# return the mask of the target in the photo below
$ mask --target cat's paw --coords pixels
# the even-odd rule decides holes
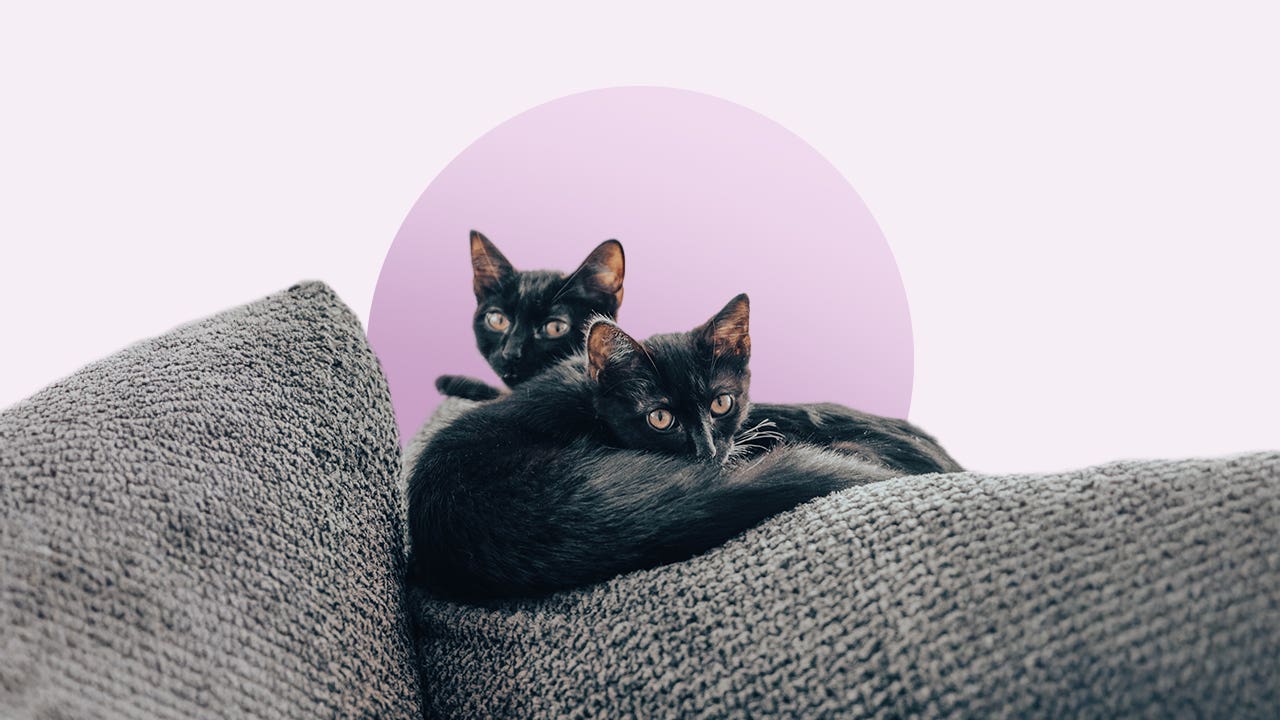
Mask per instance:
[[[459,375],[442,375],[435,380],[435,387],[442,395],[476,401],[483,401],[492,400],[502,396],[504,391],[489,385],[478,379]]]

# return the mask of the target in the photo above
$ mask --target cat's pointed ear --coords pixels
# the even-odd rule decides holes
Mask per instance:
[[[599,381],[602,375],[609,371],[632,365],[639,362],[645,352],[641,345],[613,322],[603,318],[597,318],[591,322],[587,332],[587,374],[594,381]]]
[[[625,272],[625,257],[621,243],[613,238],[598,245],[570,276],[569,283],[573,283],[586,294],[603,298],[615,315],[623,300],[623,284]]]
[[[473,270],[473,289],[477,297],[480,298],[491,292],[509,275],[515,272],[514,267],[488,238],[476,230],[470,232],[470,245]]]
[[[700,343],[709,348],[716,357],[737,357],[746,360],[750,355],[749,314],[749,297],[745,294],[740,294],[734,298],[718,313],[706,323],[694,330]]]

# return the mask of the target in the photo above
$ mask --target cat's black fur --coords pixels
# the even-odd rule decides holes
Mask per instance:
[[[743,427],[759,429],[744,446],[759,453],[782,441],[806,442],[882,464],[888,468],[908,474],[960,471],[964,470],[934,438],[906,420],[873,415],[832,403],[808,404],[761,404],[754,405]],[[473,271],[478,303],[475,327],[479,348],[499,375],[505,376],[508,371],[501,352],[494,352],[494,335],[484,327],[484,311],[488,303],[505,308],[520,308],[520,328],[529,328],[533,319],[545,317],[547,289],[569,277],[598,290],[586,295],[590,302],[572,305],[573,313],[585,319],[592,311],[614,319],[621,303],[624,263],[621,245],[612,240],[600,245],[574,273],[568,276],[550,271],[516,272],[491,242],[473,230],[471,241]],[[448,375],[438,378],[435,385],[442,394],[478,401],[493,400],[505,392],[475,378]],[[571,343],[552,344],[549,348],[537,348],[526,356],[519,373],[507,381],[510,386],[550,366],[572,348],[580,348],[582,335],[579,330]],[[490,286],[497,288],[496,293],[481,290]]]
[[[782,446],[751,460],[741,459],[743,424],[749,410],[748,301],[740,295],[708,323],[688,333],[657,336],[639,344],[606,319],[591,323],[583,351],[559,362],[496,400],[477,406],[437,432],[417,459],[408,486],[412,581],[438,594],[470,600],[535,595],[606,579],[619,573],[683,559],[720,544],[774,514],[833,491],[898,475],[880,464],[802,444]],[[670,422],[661,432],[650,422],[654,417]],[[653,416],[659,407],[669,416]]]
[[[915,474],[959,472],[964,470],[932,436],[906,420],[869,414],[834,403],[788,404],[759,403],[753,405],[747,421],[748,426],[766,421],[771,427],[759,442],[762,450],[770,448],[770,441],[801,442],[860,457],[906,474]]]
[[[615,240],[606,241],[595,248],[575,271],[569,274],[547,270],[518,271],[488,238],[473,229],[470,236],[474,291],[477,303],[473,324],[478,349],[507,386],[513,387],[581,348],[587,319],[597,314],[615,319],[622,300],[625,265],[622,245]],[[441,393],[481,400],[496,398],[500,391],[474,378],[446,375],[437,379],[436,384]],[[506,327],[496,328],[489,324],[490,313],[497,313],[508,323]],[[563,323],[564,332],[556,336],[547,331],[555,323]]]

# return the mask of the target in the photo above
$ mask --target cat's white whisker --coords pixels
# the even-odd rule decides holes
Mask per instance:
[[[771,440],[780,442],[784,440],[786,436],[770,428],[776,428],[776,424],[769,420],[765,419],[746,429],[739,433],[735,438],[735,443],[745,444],[757,440]]]

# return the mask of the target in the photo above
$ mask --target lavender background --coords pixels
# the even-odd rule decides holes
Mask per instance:
[[[480,138],[444,169],[413,206],[390,248],[377,283],[369,320],[369,336],[388,376],[402,437],[410,436],[440,401],[432,382],[441,373],[465,373],[498,383],[475,347],[470,318],[474,309],[467,232],[474,227],[491,238],[518,269],[573,269],[599,241],[615,237],[624,243],[627,261],[626,292],[619,323],[637,337],[690,328],[706,320],[739,291],[752,295],[753,399],[780,402],[837,401],[874,413],[905,417],[910,405],[913,369],[912,333],[906,298],[895,261],[878,226],[850,184],[808,144],[774,122],[739,105],[693,92],[662,88],[634,87],[599,90],[557,99],[516,116]]]
[[[994,472],[1053,472],[1129,457],[1209,456],[1277,447],[1280,417],[1280,335],[1271,331],[1280,302],[1280,170],[1280,94],[1272,92],[1280,62],[1280,4],[936,4],[926,15],[910,4],[833,3],[759,7],[721,1],[638,6],[596,3],[556,15],[543,4],[390,3],[377,5],[220,3],[215,6],[11,3],[0,26],[0,53],[6,60],[4,133],[0,133],[0,303],[7,352],[0,377],[1,408],[124,346],[310,278],[328,282],[366,324],[387,246],[427,185],[484,132],[543,102],[585,90],[639,84],[685,87],[740,103],[798,133],[853,183],[885,233],[908,294],[915,358],[909,418],[942,440],[964,466]]]

